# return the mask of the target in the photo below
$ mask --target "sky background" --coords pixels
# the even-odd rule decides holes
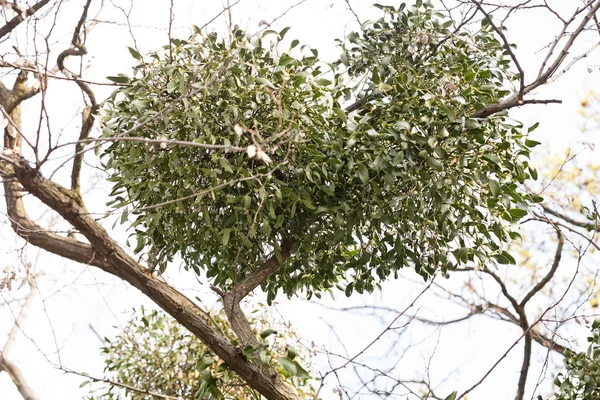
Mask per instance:
[[[96,269],[70,263],[57,257],[42,253],[29,246],[21,253],[45,273],[39,280],[40,291],[23,326],[11,358],[21,369],[41,399],[78,399],[87,391],[78,387],[85,378],[64,373],[51,365],[59,363],[69,369],[86,372],[94,376],[102,376],[101,340],[97,337],[114,335],[131,314],[132,308],[142,304],[150,308],[154,304],[126,284]],[[460,325],[449,326],[440,331],[417,327],[398,341],[392,335],[381,341],[363,361],[376,362],[379,356],[401,354],[409,344],[420,343],[417,350],[405,354],[401,362],[407,372],[422,372],[432,358],[429,372],[434,382],[447,378],[440,391],[462,390],[473,384],[514,341],[520,335],[519,328],[480,317]],[[279,299],[277,308],[307,342],[313,341],[334,352],[344,353],[343,342],[351,356],[378,335],[381,328],[376,318],[337,312],[327,308],[377,304],[400,309],[407,306],[424,287],[418,276],[407,268],[399,280],[386,283],[382,292],[346,299],[341,292],[335,299],[325,298],[319,304],[298,299]],[[578,114],[581,100],[600,83],[600,70],[586,71],[591,66],[600,65],[600,52],[578,63],[556,82],[537,91],[534,97],[562,99],[563,105],[531,106],[510,113],[527,126],[539,121],[541,125],[532,137],[544,143],[535,158],[540,170],[547,155],[564,151],[567,147],[582,148],[582,142],[600,143],[596,131],[580,134],[583,121]],[[122,72],[128,73],[134,62],[125,46],[137,46],[143,55],[167,43],[166,28],[169,16],[169,1],[139,0],[132,6],[131,23],[134,27],[135,43],[126,26],[101,22],[91,33],[87,42],[92,59],[85,75],[92,81]],[[358,27],[344,0],[308,0],[277,20],[273,27],[278,30],[291,25],[289,36],[318,49],[323,60],[334,61],[340,53],[334,42]],[[516,52],[526,71],[536,71],[543,53],[539,52],[560,29],[554,22],[534,10],[513,16],[508,25],[508,38],[520,45]],[[47,102],[53,125],[64,129],[64,140],[74,140],[80,120],[77,113],[81,104],[79,91],[74,84],[53,81]],[[243,0],[232,9],[233,21],[249,32],[259,31],[260,20],[271,21],[293,5],[295,1]],[[504,399],[513,397],[520,360],[520,344],[484,384],[469,398]],[[223,8],[220,1],[177,1],[173,37],[187,37],[190,25],[202,26]],[[199,284],[193,276],[175,267],[168,270],[169,279],[191,296],[199,296],[209,308],[217,302],[207,286]],[[88,168],[84,190],[87,194],[88,207],[92,212],[105,213],[106,187],[98,172]],[[410,310],[442,320],[462,316],[464,311],[426,295]],[[16,239],[3,219],[0,228],[0,265],[16,265],[22,243]],[[4,342],[18,308],[3,307],[0,311],[0,343]],[[350,1],[362,21],[377,17],[380,13],[371,7],[369,1]],[[68,31],[72,29],[75,3],[66,3],[66,7],[58,26],[65,30],[64,40],[69,41]],[[9,400],[21,398],[5,374],[0,374],[0,398]],[[123,14],[109,4],[99,20],[123,22]],[[34,106],[25,105],[24,112],[25,129],[32,129],[37,123]],[[25,296],[27,289],[0,294],[0,300]],[[590,36],[574,53],[578,54],[598,40]],[[321,393],[324,399],[334,399],[331,382]],[[221,16],[211,27],[216,30],[224,30],[226,22]],[[97,91],[99,99],[109,94],[110,89],[101,88]],[[115,228],[124,244],[127,233],[120,227]],[[58,180],[68,178],[68,170],[57,173]],[[585,331],[573,331],[573,337],[585,338]],[[445,364],[461,366],[449,374]],[[391,321],[392,315],[382,313],[383,323]],[[129,2],[115,0],[115,4],[128,8]],[[350,372],[341,377],[350,380],[355,379]],[[597,157],[597,153],[589,151],[584,157]]]

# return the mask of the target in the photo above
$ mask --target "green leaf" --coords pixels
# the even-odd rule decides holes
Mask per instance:
[[[525,140],[525,145],[530,148],[536,147],[537,146],[541,144],[541,142],[536,141],[528,139]]]
[[[135,49],[131,47],[127,46],[127,48],[132,56],[134,58],[138,60],[142,60],[142,57],[139,52]]]
[[[134,248],[134,253],[137,254],[142,251],[142,250],[145,246],[145,240],[141,237],[138,236],[137,241],[137,245],[135,249]]]
[[[294,363],[296,367],[296,376],[297,376],[302,379],[306,379],[310,378],[310,375],[308,373],[298,362],[294,361]]]
[[[538,178],[538,174],[536,169],[532,167],[528,167],[530,175],[533,180],[537,180]]]
[[[223,246],[227,246],[228,243],[230,238],[230,234],[232,230],[232,228],[227,228],[222,231],[222,244]]]
[[[195,369],[200,372],[204,371],[205,369],[209,367],[214,363],[215,359],[211,357],[202,357],[196,364]]]
[[[514,265],[516,264],[516,261],[512,255],[506,251],[502,251],[502,253],[501,253],[509,262],[509,264]]]
[[[346,297],[350,297],[352,294],[354,287],[354,282],[350,282],[346,287],[345,292]]]
[[[444,168],[442,163],[434,158],[435,157],[427,157],[427,161],[430,166],[436,171],[439,172],[443,171]]]
[[[525,217],[528,213],[527,211],[522,209],[514,208],[515,209],[510,209],[509,212],[510,215],[516,218],[520,218]]]
[[[457,391],[455,391],[450,394],[450,395],[445,398],[445,400],[456,400],[457,395]]]
[[[289,360],[294,360],[294,358],[298,355],[294,347],[288,346],[286,350],[287,352],[287,358],[291,359]]]
[[[369,173],[367,168],[363,163],[359,164],[357,172],[358,172],[358,176],[364,185],[369,183]]]
[[[528,128],[528,133],[530,133],[534,130],[539,126],[539,122],[536,122],[535,124]]]
[[[281,66],[285,66],[295,61],[295,59],[294,58],[284,54],[280,57],[279,64]]]
[[[373,70],[371,79],[372,81],[375,85],[379,85],[380,83],[380,79],[378,67],[375,67]]]
[[[279,37],[282,39],[284,38],[286,34],[291,28],[292,27],[286,27],[282,29],[279,33]]]
[[[214,379],[212,375],[212,371],[209,369],[204,369],[201,374],[201,375],[200,379],[203,381],[208,383],[212,383]]]
[[[251,359],[254,353],[254,347],[250,345],[246,345],[242,351],[243,354],[246,358]]]
[[[275,86],[268,80],[264,78],[260,77],[255,77],[254,79],[259,82],[273,89],[275,89]]]
[[[482,155],[482,158],[490,162],[499,166],[500,166],[501,162],[501,161],[497,156],[489,154],[486,154]]]
[[[117,76],[107,76],[107,79],[113,82],[121,84],[126,84],[130,82],[129,78],[126,76],[121,74]]]
[[[296,363],[286,357],[277,357],[277,360],[285,372],[287,376],[296,376],[298,371]]]
[[[264,339],[273,334],[276,334],[277,332],[277,331],[271,328],[267,328],[269,329],[263,330],[260,334],[261,338]]]
[[[128,212],[127,208],[124,208],[122,212],[120,220],[120,224],[124,224],[128,219]]]
[[[334,114],[344,122],[347,122],[347,119],[346,112],[338,107],[335,107],[331,110],[333,110]]]
[[[469,129],[476,129],[481,128],[481,123],[478,121],[474,119],[467,119],[467,120],[465,123],[466,128]]]
[[[270,363],[270,357],[267,351],[268,350],[261,350],[259,353],[259,358],[262,364],[265,365],[269,365]]]
[[[499,182],[493,179],[490,179],[488,183],[489,188],[491,193],[494,197],[497,197],[500,193],[500,187]]]
[[[498,254],[494,255],[494,257],[498,262],[500,264],[505,264],[503,265],[510,264],[511,264],[511,262],[509,258],[502,254]]]

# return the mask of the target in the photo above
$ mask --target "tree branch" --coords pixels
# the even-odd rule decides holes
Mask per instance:
[[[88,239],[93,249],[94,258],[88,262],[126,281],[141,291],[200,339],[231,367],[239,376],[268,399],[297,399],[297,397],[277,376],[267,375],[260,368],[244,358],[240,351],[232,345],[226,337],[212,328],[209,322],[198,306],[185,296],[159,278],[145,273],[145,269],[127,254],[90,215],[78,194],[44,178],[23,159],[12,156],[12,167],[14,173],[25,189],[58,213]],[[60,244],[53,244],[46,240],[47,250],[65,257],[65,252],[58,248]],[[64,239],[63,241],[77,242],[72,239]],[[81,257],[70,258],[79,262]],[[9,191],[7,198],[13,197]]]
[[[593,231],[600,232],[600,227],[595,223],[591,223],[580,221],[570,217],[567,215],[554,210],[547,206],[548,205],[541,204],[542,209],[549,214],[561,219],[566,222],[575,226]]]
[[[4,179],[5,196],[12,226],[16,233],[33,244],[53,253],[69,259],[98,267],[107,272],[124,280],[141,291],[202,341],[248,384],[269,400],[297,400],[298,398],[287,385],[280,380],[277,374],[268,374],[261,368],[245,358],[239,349],[233,346],[227,337],[213,328],[200,307],[163,280],[146,272],[144,267],[128,255],[125,251],[90,214],[84,204],[79,192],[67,189],[43,177],[38,169],[32,167],[16,151],[5,151],[0,156],[0,172],[5,178],[9,176],[17,179]],[[89,240],[89,244],[42,230],[28,218],[22,200],[22,195],[26,190],[56,212]],[[6,127],[4,136],[5,148],[10,150],[21,144],[22,137],[19,133],[13,138]],[[19,107],[15,107],[11,113],[17,132],[21,132]],[[0,105],[5,106],[7,90],[2,90],[0,94]]]
[[[289,239],[284,239],[280,246],[278,259],[277,254],[275,254],[261,266],[250,274],[239,284],[235,284],[232,290],[227,293],[220,293],[222,297],[224,305],[224,310],[235,334],[240,340],[242,346],[251,345],[257,345],[258,342],[247,319],[240,306],[240,302],[250,293],[271,276],[272,276],[289,257],[291,253],[292,241]]]
[[[521,105],[522,97],[547,82],[560,67],[564,61],[578,36],[582,33],[589,22],[600,8],[600,1],[596,1],[577,27],[572,33],[555,60],[551,65],[530,84],[525,86],[519,92],[512,95],[497,103],[488,105],[474,114],[473,117],[480,118],[486,117],[501,111],[509,109]]]
[[[36,287],[33,279],[30,279],[30,291],[25,301],[21,307],[18,315],[14,323],[8,336],[8,338],[0,352],[0,371],[4,370],[10,377],[24,400],[37,400],[38,398],[34,391],[29,385],[18,366],[9,360],[7,357],[15,341],[21,325],[26,314],[31,306]]]
[[[3,354],[0,354],[0,371],[5,371],[9,376],[24,400],[37,400],[38,398],[35,393],[28,384],[20,369],[15,364],[5,358]]]
[[[279,252],[280,258],[278,259],[277,255],[274,255],[261,266],[249,275],[240,283],[235,285],[233,290],[234,296],[238,301],[240,301],[277,271],[284,262],[288,259],[291,254],[292,242],[290,239],[284,239],[280,246]]]
[[[22,22],[28,17],[32,15],[44,6],[50,2],[50,0],[42,0],[30,7],[30,8],[19,13],[8,22],[4,26],[0,28],[0,39],[2,38],[11,32]]]
[[[519,90],[517,102],[519,104],[523,104],[523,99],[525,87],[524,80],[525,78],[524,71],[512,49],[510,44],[501,28],[497,27],[489,13],[485,11],[482,5],[482,1],[471,0],[480,12],[484,14],[490,25],[494,30],[500,37],[503,43],[503,47],[508,53],[516,67],[519,72],[520,89]]]
[[[81,141],[87,139],[92,129],[94,122],[94,115],[99,111],[99,106],[96,100],[95,95],[88,83],[81,81],[79,76],[66,69],[64,62],[66,57],[74,55],[82,56],[88,53],[84,43],[85,38],[81,38],[82,34],[81,30],[84,26],[86,21],[90,5],[92,0],[87,0],[73,34],[70,47],[59,54],[57,61],[58,68],[62,71],[72,76],[77,84],[90,101],[90,106],[85,107],[82,113],[82,124],[78,142],[76,143],[71,176],[71,189],[75,191],[79,192],[80,188],[80,177],[84,154],[83,150],[85,145]],[[84,35],[86,33],[84,28]]]
[[[564,238],[559,229],[555,227],[558,240],[558,244],[556,249],[553,263],[551,268],[548,272],[523,298],[520,303],[521,307],[524,307],[530,299],[544,287],[551,280],[555,273],[560,263],[562,254],[562,250],[564,245]]]

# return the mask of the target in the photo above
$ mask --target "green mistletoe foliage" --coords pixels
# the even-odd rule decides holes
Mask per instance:
[[[590,343],[587,352],[574,353],[567,350],[564,355],[565,357],[564,362],[566,371],[563,373],[559,373],[554,382],[558,389],[556,396],[556,400],[581,400],[596,399],[600,398],[600,320],[595,320],[592,324],[592,329],[591,336],[587,338]]]
[[[89,399],[124,399],[140,400],[151,398],[150,393],[185,399],[203,399],[240,400],[261,399],[260,395],[249,387],[198,339],[169,316],[156,310],[147,311],[142,308],[135,313],[117,336],[104,339],[103,353],[105,364],[104,372],[107,379],[122,385],[92,384]],[[298,350],[287,344],[296,341],[294,330],[282,323],[278,332],[268,326],[269,320],[273,322],[273,316],[258,308],[250,314],[250,322],[262,332],[256,334],[262,339],[257,349],[244,349],[244,353],[250,359],[261,365],[272,367],[283,376],[284,380],[297,390],[301,398],[315,398],[314,389],[310,386],[308,372],[300,365],[311,365],[311,351]],[[223,332],[235,343],[236,337],[229,329],[225,315],[221,312],[213,315],[211,320],[215,328]],[[91,384],[87,380],[82,386]]]
[[[384,15],[380,20],[367,23],[341,43],[342,55],[334,65],[319,61],[317,51],[284,39],[287,28],[280,32],[267,31],[258,39],[238,30],[229,41],[197,34],[188,40],[173,40],[170,46],[143,58],[132,49],[132,55],[141,62],[132,76],[121,75],[112,79],[126,84],[105,103],[104,136],[113,142],[104,151],[105,166],[112,172],[114,205],[133,213],[138,252],[146,248],[163,269],[176,254],[198,273],[203,269],[216,286],[225,289],[244,278],[274,254],[284,263],[263,285],[271,301],[279,290],[290,296],[304,290],[308,296],[345,284],[346,293],[369,291],[407,265],[426,278],[439,270],[445,273],[460,264],[480,264],[493,259],[501,263],[515,262],[502,246],[516,236],[511,226],[526,214],[526,204],[537,199],[524,197],[516,187],[536,172],[528,164],[529,149],[538,143],[526,139],[521,125],[500,114],[476,119],[473,113],[507,95],[506,87],[515,77],[509,69],[510,59],[486,22],[476,33],[454,32],[453,22],[436,13],[430,4],[419,2],[410,9],[379,6]],[[284,261],[282,255],[289,246],[292,255]]]

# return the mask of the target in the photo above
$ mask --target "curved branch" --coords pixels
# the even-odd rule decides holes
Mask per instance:
[[[80,188],[80,176],[84,153],[83,151],[84,145],[81,141],[87,139],[92,129],[94,122],[94,115],[98,113],[99,107],[95,95],[89,84],[80,80],[78,75],[67,70],[64,64],[65,59],[69,56],[82,56],[88,53],[81,38],[82,34],[81,30],[85,23],[92,0],[87,0],[73,34],[70,47],[59,54],[57,61],[58,68],[62,71],[74,77],[74,80],[84,94],[86,95],[90,102],[90,106],[87,106],[82,112],[82,124],[78,141],[75,147],[75,157],[74,155],[71,177],[71,189],[78,192]],[[84,35],[86,33],[84,28]]]
[[[562,250],[564,245],[564,238],[560,231],[556,229],[558,240],[558,244],[556,249],[553,263],[551,268],[547,274],[525,295],[520,304],[521,307],[524,307],[531,298],[537,293],[551,280],[555,273],[560,263],[562,254]]]
[[[15,364],[8,360],[0,353],[0,371],[5,371],[10,377],[12,381],[15,385],[20,394],[24,400],[37,400],[38,398],[32,388],[28,385],[26,380],[21,371]]]
[[[571,34],[553,63],[531,83],[523,88],[517,93],[510,96],[497,103],[493,104],[487,105],[482,109],[472,116],[481,118],[489,116],[498,112],[522,105],[522,97],[547,82],[555,73],[560,67],[569,53],[575,41],[584,30],[589,22],[600,8],[600,1],[596,1],[595,3],[586,14],[580,23]]]
[[[520,89],[519,88],[517,103],[520,105],[524,103],[523,99],[525,87],[524,80],[524,71],[512,49],[510,44],[501,28],[497,27],[493,21],[491,15],[487,12],[485,10],[482,5],[482,1],[471,0],[472,2],[477,8],[486,18],[488,22],[492,28],[500,37],[503,43],[504,50],[508,53],[516,67],[519,73]]]
[[[545,205],[541,204],[542,209],[549,214],[561,219],[566,222],[575,226],[579,227],[593,231],[600,232],[600,226],[596,223],[591,223],[580,221],[570,217],[563,213],[556,211]]]
[[[290,239],[284,239],[280,245],[279,256],[274,255],[261,266],[250,274],[240,283],[236,284],[232,292],[235,298],[240,301],[272,275],[280,268],[281,264],[287,260],[291,254],[292,242]]]
[[[8,374],[24,400],[37,400],[38,397],[28,383],[18,366],[9,360],[7,356],[15,341],[23,320],[31,305],[33,300],[36,287],[33,279],[29,279],[30,285],[30,291],[26,299],[21,308],[8,336],[8,338],[0,352],[0,372],[4,370]]]
[[[251,345],[257,345],[258,342],[247,319],[240,306],[240,302],[251,292],[277,271],[280,267],[291,254],[292,241],[288,239],[284,239],[280,245],[279,256],[275,254],[257,269],[251,273],[241,282],[235,285],[231,291],[226,294],[216,290],[222,297],[224,305],[224,310],[231,325],[233,330],[240,340],[242,346]]]

